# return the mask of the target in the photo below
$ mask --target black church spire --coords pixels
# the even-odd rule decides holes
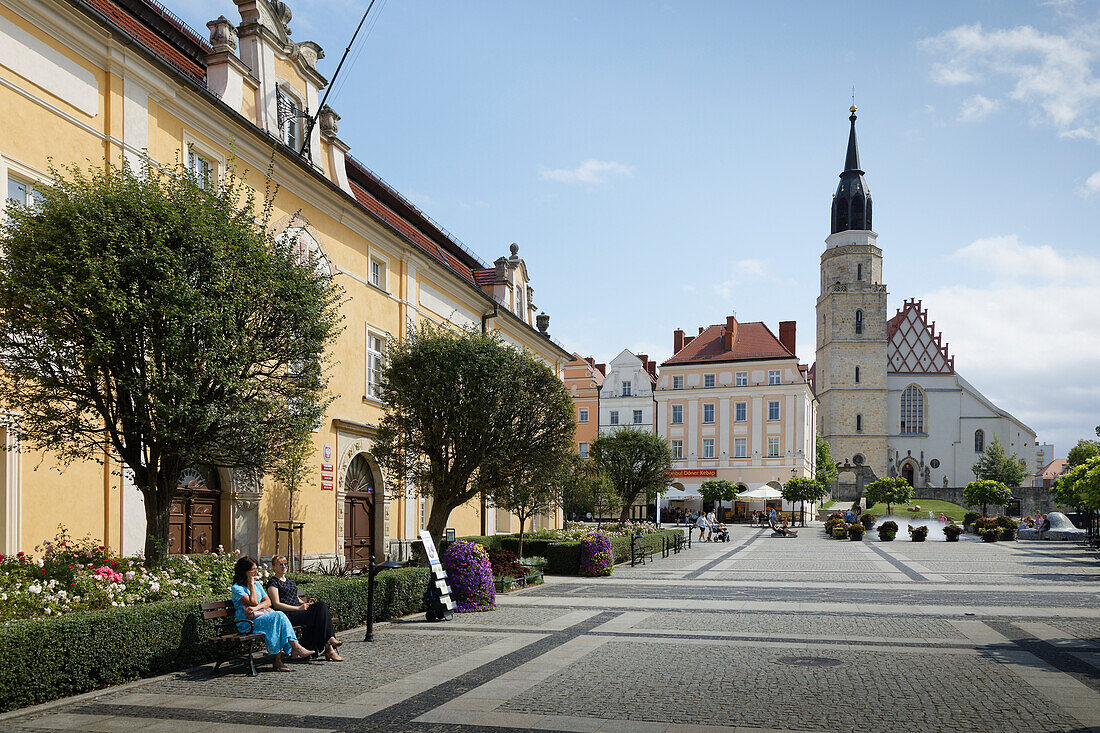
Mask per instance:
[[[856,115],[856,106],[850,108],[850,120],[851,124],[844,171],[840,175],[840,182],[832,202],[831,232],[835,233],[848,230],[872,230],[872,206],[871,197],[860,166],[855,127]]]

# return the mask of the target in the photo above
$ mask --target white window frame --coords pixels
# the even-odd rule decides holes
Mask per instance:
[[[199,187],[208,191],[216,188],[225,166],[225,158],[217,153],[207,145],[195,139],[194,136],[185,131],[183,135],[183,159],[189,172]],[[193,156],[206,162],[210,168],[207,182],[199,181],[195,175],[192,159]]]
[[[580,442],[578,445],[578,453],[581,458],[589,458],[589,444],[586,442]]]
[[[734,458],[747,458],[747,438],[735,438],[734,443]]]
[[[684,389],[684,376],[680,375],[673,375],[672,378],[672,389],[676,390],[680,390]]]
[[[703,403],[703,424],[713,424],[715,421],[715,405],[712,403]]]
[[[388,260],[373,254],[369,257],[368,270],[368,282],[373,286],[385,292],[388,292],[388,279],[389,265]],[[375,273],[376,267],[380,274],[376,282]]]
[[[633,412],[633,424],[638,425],[643,424],[643,411],[639,409],[635,409]]]
[[[748,372],[735,372],[735,386],[741,387],[742,386],[748,386]]]
[[[621,383],[621,395],[624,397],[632,396],[632,383],[630,380],[626,380]]]
[[[378,387],[382,370],[385,362],[385,349],[388,342],[388,333],[372,328],[368,323],[366,331],[366,366],[365,397],[376,401],[380,400],[378,393]],[[376,348],[375,340],[379,341]]]
[[[683,405],[671,405],[671,424],[683,424]]]
[[[619,425],[619,414],[617,410],[613,410],[609,412],[609,424],[615,426]]]
[[[706,388],[712,388],[716,386],[716,374],[710,373],[712,374],[703,374],[703,386]]]
[[[781,419],[780,406],[780,401],[776,400],[768,401],[768,421],[778,421]]]
[[[671,458],[675,460],[683,460],[683,439],[674,439],[670,441]]]
[[[780,457],[780,438],[776,436],[769,436],[767,439],[767,458],[775,458]]]
[[[747,402],[736,402],[734,411],[735,415],[735,422],[747,422]]]
[[[768,385],[780,385],[782,377],[782,370],[768,370]]]
[[[702,458],[707,459],[713,459],[715,456],[715,442],[713,438],[704,438],[702,442]]]
[[[588,408],[579,408],[578,413],[578,423],[587,423],[589,420],[589,412]]]
[[[276,96],[276,120],[279,125],[279,141],[296,152],[302,147],[304,130],[302,122],[305,118],[298,116],[304,111],[304,104],[298,90],[286,81],[279,79]],[[278,95],[279,91],[294,104],[294,114],[280,122],[278,120]],[[293,136],[289,133],[293,130]]]

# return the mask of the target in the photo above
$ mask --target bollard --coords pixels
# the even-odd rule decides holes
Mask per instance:
[[[631,550],[631,565],[633,568],[636,564],[637,555],[636,553],[635,546],[637,538],[637,535],[632,535],[630,544]]]

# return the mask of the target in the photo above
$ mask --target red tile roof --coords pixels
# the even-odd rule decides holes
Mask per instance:
[[[475,268],[473,271],[474,276],[477,283],[482,286],[490,286],[494,284],[496,280],[496,272],[495,268]]]
[[[1064,473],[1066,468],[1067,459],[1055,459],[1040,470],[1040,476],[1043,478],[1048,478],[1053,479],[1058,477]]]
[[[794,354],[787,350],[763,322],[737,323],[736,335],[731,350],[725,350],[723,344],[724,324],[711,325],[693,339],[662,365],[667,365],[712,362],[782,358],[794,358]]]
[[[204,82],[206,74],[205,66],[181,51],[142,21],[131,14],[113,0],[81,0],[87,5],[104,16],[108,20],[164,61],[199,82]],[[182,26],[178,21],[159,12],[160,7],[149,6],[168,22],[177,27]],[[188,28],[188,35],[195,35]]]

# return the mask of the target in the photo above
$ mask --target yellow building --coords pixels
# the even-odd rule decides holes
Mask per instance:
[[[429,507],[410,489],[389,483],[368,455],[383,406],[376,398],[378,371],[386,346],[422,320],[499,331],[507,342],[536,354],[560,375],[573,356],[548,338],[546,315],[537,315],[530,279],[517,247],[487,266],[348,153],[349,147],[337,137],[338,115],[326,106],[311,132],[307,124],[328,81],[315,68],[323,50],[315,43],[289,39],[287,5],[266,0],[237,0],[240,23],[221,18],[209,22],[210,40],[200,37],[151,0],[0,0],[0,100],[6,112],[0,139],[0,172],[9,198],[31,200],[49,165],[102,160],[139,164],[145,154],[167,165],[182,160],[201,181],[216,181],[233,159],[249,184],[258,189],[275,146],[274,177],[279,186],[273,222],[322,254],[348,295],[343,313],[347,326],[334,348],[331,388],[336,397],[316,437],[315,470],[295,502],[294,518],[304,521],[304,553],[313,560],[343,557],[357,564],[395,552],[424,525]],[[92,535],[127,555],[144,547],[145,523],[141,496],[111,456],[61,469],[52,455],[20,450],[9,427],[18,415],[0,416],[0,440],[15,450],[0,455],[0,552],[28,551],[64,524],[74,536]],[[256,555],[271,555],[275,541],[274,523],[290,516],[287,491],[254,471],[195,465],[180,477],[181,492],[173,508],[172,551],[203,551],[219,544]],[[449,524],[461,535],[514,530],[514,518],[488,507],[468,506],[454,513]],[[557,526],[561,513],[540,519],[544,525]]]

